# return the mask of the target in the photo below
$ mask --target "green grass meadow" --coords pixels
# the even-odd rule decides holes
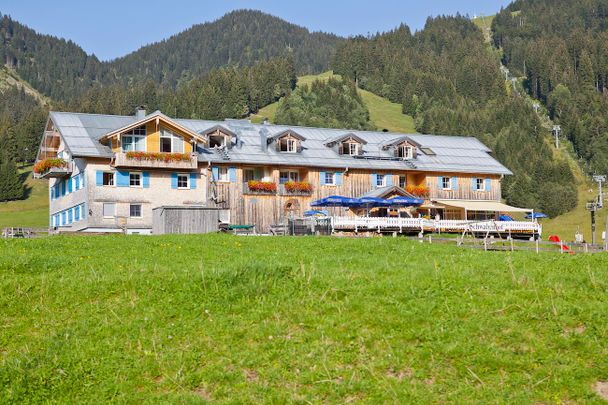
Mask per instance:
[[[4,202],[0,202],[0,229],[11,226],[18,227],[47,228],[49,223],[49,198],[48,181],[35,179],[32,178],[31,166],[21,170],[21,175],[25,180],[26,198],[22,200]]]
[[[387,402],[424,403],[584,403],[601,401],[592,389],[595,383],[608,380],[608,280],[605,255],[570,255],[473,251],[394,238],[239,237],[226,235],[168,236],[115,236],[94,237],[57,236],[32,240],[0,240],[0,403],[199,403],[210,401],[225,403],[383,403]]]

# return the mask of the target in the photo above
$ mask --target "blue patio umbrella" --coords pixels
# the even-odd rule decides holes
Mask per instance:
[[[536,213],[531,213],[526,215],[525,218],[528,219],[537,219],[548,218],[548,215],[538,212],[534,212]]]
[[[304,217],[321,216],[328,216],[329,214],[327,210],[308,210],[304,212]]]
[[[406,206],[404,207],[413,206],[419,206],[423,204],[425,202],[421,199],[402,196],[398,196],[387,200],[390,204],[390,206],[396,207],[397,206]]]
[[[508,221],[506,222],[514,221],[514,219],[511,215],[505,214],[499,216],[499,221]]]
[[[359,200],[357,199],[340,196],[330,196],[315,201],[310,204],[311,207],[351,207],[359,205]]]
[[[381,198],[373,197],[362,197],[357,200],[360,205],[367,208],[378,207],[386,207],[390,206],[390,202],[387,200]]]

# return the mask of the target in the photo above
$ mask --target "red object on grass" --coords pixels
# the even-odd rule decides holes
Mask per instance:
[[[549,237],[549,241],[560,244],[563,251],[570,251],[570,250],[566,245],[562,244],[560,239],[559,236],[555,235],[550,235]]]

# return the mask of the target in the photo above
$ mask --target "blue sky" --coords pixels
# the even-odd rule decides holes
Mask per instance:
[[[116,0],[89,1],[83,0],[1,0],[0,13],[9,15],[39,32],[73,40],[89,53],[94,53],[102,60],[112,59],[127,54],[146,44],[158,41],[186,29],[194,24],[215,20],[231,10],[245,8],[258,9],[315,31],[326,31],[345,36],[386,31],[404,22],[414,30],[422,28],[427,17],[444,14],[490,15],[511,2],[507,0],[380,0],[370,1],[354,0],[350,1],[306,0],[297,2],[286,0],[231,0],[227,1],[191,0],[158,1]]]

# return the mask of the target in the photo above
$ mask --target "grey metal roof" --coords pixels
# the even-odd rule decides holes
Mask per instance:
[[[246,120],[209,121],[205,120],[173,119],[179,124],[198,133],[203,133],[215,126],[222,125],[237,135],[237,143],[225,152],[199,147],[199,161],[268,165],[307,166],[329,168],[341,168],[379,170],[413,170],[443,172],[499,174],[513,174],[509,170],[490,155],[491,150],[474,137],[412,134],[303,127],[265,124],[253,124]],[[137,121],[136,117],[62,112],[51,112],[50,117],[61,134],[73,156],[96,157],[110,157],[112,153],[109,147],[102,145],[98,140],[104,135],[117,129]],[[431,148],[436,155],[427,155],[419,151],[415,159],[408,161],[393,159],[391,152],[382,148],[386,143],[405,136],[423,147]],[[325,145],[329,140],[351,133],[368,142],[363,147],[363,157],[356,157],[342,155]],[[287,130],[291,130],[305,138],[301,153],[282,153],[276,150],[274,142],[264,148],[262,140],[270,139]]]

